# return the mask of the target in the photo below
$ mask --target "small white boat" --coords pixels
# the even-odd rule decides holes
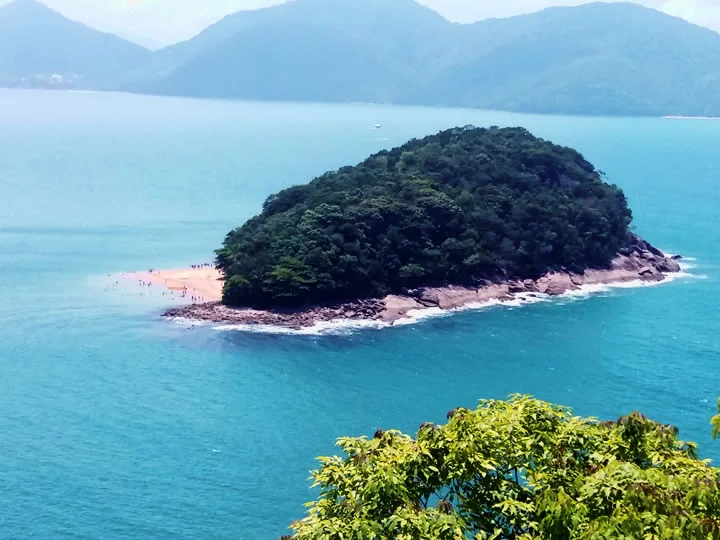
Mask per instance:
[[[375,129],[381,129],[383,127],[382,124],[376,124],[372,127]]]

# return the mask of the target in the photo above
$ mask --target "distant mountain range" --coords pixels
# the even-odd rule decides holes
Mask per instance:
[[[720,116],[720,34],[633,3],[599,3],[570,8],[552,8],[533,14],[463,25],[455,24],[411,0],[300,0],[261,10],[240,12],[222,19],[192,39],[154,52],[72,21],[32,0],[20,0],[0,9],[0,85],[47,86],[48,77],[74,87],[112,89],[155,94],[199,97],[347,102],[371,102],[472,107],[553,114]]]
[[[116,86],[126,79],[128,72],[148,61],[152,53],[142,47],[113,35],[100,32],[80,23],[71,21],[35,0],[17,0],[0,9],[0,85],[14,87],[85,88],[109,87]]]

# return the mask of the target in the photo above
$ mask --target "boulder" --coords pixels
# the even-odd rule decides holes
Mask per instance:
[[[663,258],[665,257],[664,253],[652,245],[650,243],[635,235],[633,235],[632,240],[632,246],[636,248],[640,252],[648,252],[654,256]]]
[[[434,306],[438,306],[440,303],[440,296],[438,290],[434,289],[427,288],[425,289],[421,289],[417,291],[416,300],[426,307]]]
[[[658,271],[665,273],[676,273],[682,270],[679,264],[676,259],[666,259],[658,263],[656,267]]]
[[[539,293],[543,294],[547,294],[547,293],[549,286],[549,281],[546,276],[537,281],[537,289]]]
[[[638,272],[640,276],[645,277],[653,276],[656,272],[657,271],[650,267],[645,267],[641,268]]]
[[[520,293],[527,292],[527,288],[523,282],[511,282],[508,284],[509,292],[512,293]]]
[[[570,290],[577,290],[578,286],[573,282],[569,273],[551,273],[540,280],[547,280],[547,286],[539,286],[540,291],[553,296],[561,295]],[[545,291],[541,290],[545,287]]]

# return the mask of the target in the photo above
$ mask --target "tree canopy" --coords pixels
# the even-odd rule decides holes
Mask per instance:
[[[525,396],[514,396],[507,401],[482,401],[476,410],[458,409],[449,413],[447,425],[423,424],[414,438],[397,431],[378,431],[373,438],[343,438],[337,441],[345,456],[320,458],[321,467],[313,473],[314,486],[321,488],[319,499],[309,504],[308,516],[292,525],[297,540],[463,539],[568,539],[573,538],[720,539],[720,471],[697,457],[695,444],[679,441],[677,428],[653,422],[637,412],[611,423],[575,416],[570,410]]]
[[[499,277],[535,278],[552,269],[582,270],[588,267],[605,267],[628,241],[631,216],[623,191],[604,182],[599,172],[575,150],[540,139],[521,128],[480,128],[466,127],[447,130],[371,156],[358,165],[325,174],[306,185],[294,186],[268,198],[261,214],[229,234],[217,255],[217,263],[227,276],[223,302],[232,305],[275,306],[350,300],[404,292],[407,288],[437,284],[473,284],[484,279]]]

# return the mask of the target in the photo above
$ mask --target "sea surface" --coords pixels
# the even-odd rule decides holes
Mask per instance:
[[[447,410],[518,392],[573,406],[577,413],[611,419],[635,410],[679,427],[683,438],[698,440],[702,456],[720,460],[720,441],[711,441],[709,421],[720,393],[720,121],[529,116],[472,110],[378,106],[204,101],[111,94],[1,90],[0,95],[0,538],[193,538],[272,539],[286,533],[287,524],[304,515],[303,503],[315,496],[307,481],[316,456],[332,453],[338,436],[371,434],[379,427],[414,431],[424,421],[443,421]],[[497,307],[434,318],[398,328],[297,335],[250,333],[165,321],[160,313],[180,300],[114,274],[151,268],[174,268],[209,261],[227,233],[257,212],[269,194],[415,137],[464,124],[526,127],[542,137],[577,148],[626,191],[634,211],[636,231],[664,250],[691,258],[687,276],[660,286],[606,290],[523,307]]]

